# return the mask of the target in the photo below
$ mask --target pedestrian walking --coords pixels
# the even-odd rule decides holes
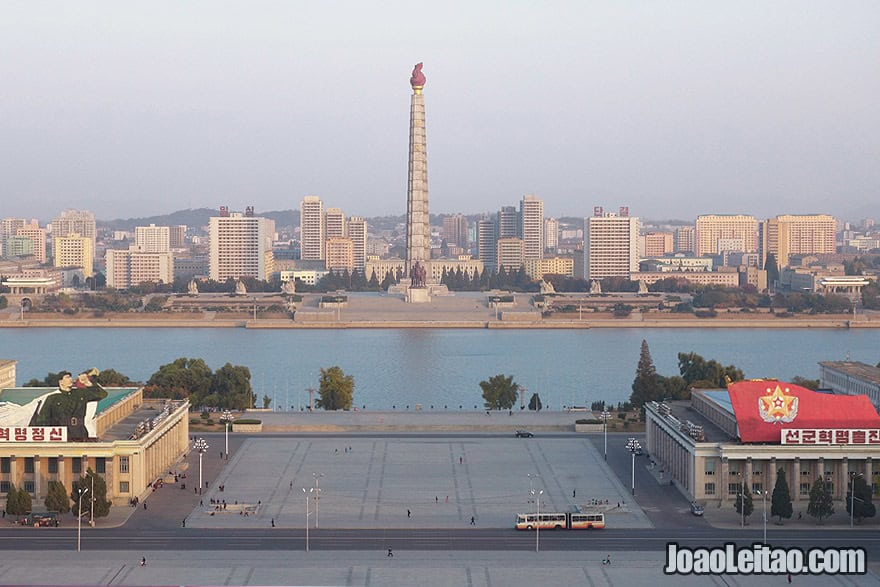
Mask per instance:
[[[788,573],[787,576],[787,581],[789,584],[792,583],[792,577],[791,573]]]
[[[389,546],[388,550],[387,557],[392,557],[394,556],[391,548]]]
[[[476,517],[472,516],[470,521],[470,525],[475,526],[475,518]]]
[[[146,558],[144,557],[142,557],[140,564],[142,567],[146,565]]]
[[[291,481],[290,480],[289,488],[292,489],[293,482]]]
[[[463,456],[460,456],[460,464],[463,464]]]
[[[438,496],[435,496],[435,503],[439,503],[439,499]]]
[[[272,518],[271,521],[271,527],[274,528],[276,527],[274,520],[274,518]]]
[[[147,510],[147,504],[145,501],[143,504],[143,509],[146,510]]]
[[[411,513],[410,509],[407,509],[407,517],[410,518],[411,518]]]
[[[573,489],[572,496],[574,498],[576,498],[576,489]]]

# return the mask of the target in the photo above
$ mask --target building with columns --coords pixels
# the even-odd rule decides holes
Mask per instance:
[[[67,442],[64,427],[8,425],[16,417],[13,413],[16,405],[27,412],[29,403],[48,393],[57,391],[51,388],[15,388],[15,361],[0,360],[0,484],[0,508],[5,508],[5,499],[11,485],[29,492],[35,504],[42,503],[46,496],[50,481],[60,481],[69,494],[75,481],[91,469],[105,479],[108,498],[114,507],[127,507],[133,497],[143,497],[157,479],[162,479],[186,453],[189,447],[188,400],[143,399],[143,388],[107,388],[107,397],[98,402],[94,421],[98,439],[86,442]]]
[[[764,491],[771,495],[780,470],[786,477],[795,511],[806,511],[811,486],[819,477],[825,481],[835,500],[845,500],[851,475],[863,475],[876,494],[880,486],[880,417],[866,396],[851,396],[817,392],[776,380],[755,380],[731,383],[726,390],[692,390],[692,400],[645,404],[647,447],[652,463],[689,499],[732,507],[745,482],[759,501]]]

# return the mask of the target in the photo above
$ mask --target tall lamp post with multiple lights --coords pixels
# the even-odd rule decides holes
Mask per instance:
[[[198,438],[194,444],[194,449],[198,451],[199,455],[199,494],[202,494],[203,486],[203,476],[202,459],[204,454],[209,447],[208,443],[202,438]]]
[[[604,445],[604,458],[607,462],[607,421],[612,415],[604,408],[600,416],[603,421]]]
[[[305,533],[305,538],[306,552],[309,552],[310,549],[309,544],[309,514],[310,516],[309,506],[310,494],[314,492],[314,488],[301,488],[304,493],[306,504]]]
[[[641,451],[641,446],[639,442],[636,438],[629,438],[626,447],[631,453],[632,459],[632,482],[631,480],[632,495],[635,495],[634,480],[634,476],[635,466],[634,468],[635,458],[636,454]]]
[[[226,458],[228,461],[229,451],[229,429],[234,417],[229,410],[225,410],[222,415],[225,423],[225,452]]]
[[[541,520],[540,519],[540,497],[544,491],[542,490],[531,490],[529,493],[535,497],[536,505],[536,522],[535,526],[536,534],[536,552],[539,552],[539,533]]]
[[[82,509],[82,499],[85,494],[89,492],[89,488],[79,488],[77,518],[78,518],[77,539],[77,552],[80,552],[81,546],[81,531]]]
[[[316,507],[315,509],[316,519],[316,523],[315,527],[318,528],[318,522],[319,502],[320,496],[319,479],[325,475],[321,473],[314,472],[313,477],[315,482],[315,486],[313,489],[315,496]]]

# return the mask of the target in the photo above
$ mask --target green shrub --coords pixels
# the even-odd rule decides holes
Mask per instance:
[[[250,425],[261,424],[261,420],[257,419],[240,419],[235,421],[235,423],[240,424]]]

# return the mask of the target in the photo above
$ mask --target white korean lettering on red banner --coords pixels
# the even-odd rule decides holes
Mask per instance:
[[[790,445],[880,445],[880,429],[783,429],[780,435],[781,444]]]
[[[0,427],[0,444],[11,442],[67,442],[67,428],[63,426],[43,426],[41,427]]]

